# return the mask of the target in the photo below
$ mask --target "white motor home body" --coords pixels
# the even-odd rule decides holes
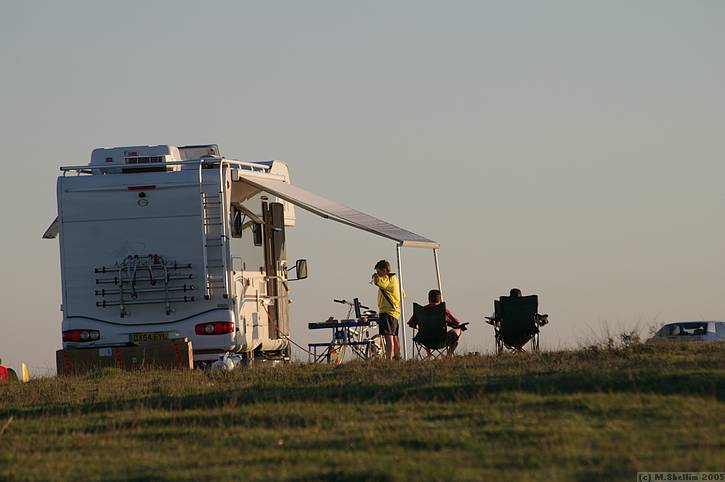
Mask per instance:
[[[278,359],[289,359],[287,302],[287,263],[285,251],[285,229],[295,224],[294,206],[244,182],[242,176],[289,183],[288,167],[281,161],[241,162],[221,158],[216,145],[178,147],[164,145],[95,149],[89,166],[65,167],[57,182],[58,217],[45,236],[58,235],[60,243],[63,349],[122,346],[142,341],[186,337],[192,341],[195,362],[209,361],[228,351]],[[305,276],[306,262],[297,263],[300,278]]]

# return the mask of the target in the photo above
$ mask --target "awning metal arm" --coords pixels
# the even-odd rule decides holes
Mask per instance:
[[[402,331],[403,351],[403,359],[407,361],[407,341],[406,330],[405,305],[403,283],[403,278],[401,254],[402,242],[396,246],[397,262],[397,266],[399,281],[400,316],[401,314],[400,326]]]

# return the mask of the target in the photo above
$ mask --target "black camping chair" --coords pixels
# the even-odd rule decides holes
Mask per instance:
[[[448,327],[457,328],[464,332],[467,328],[468,322],[457,324],[446,322],[446,308],[445,301],[437,305],[425,307],[414,302],[413,309],[417,332],[413,339],[417,354],[420,359],[424,358],[423,353],[425,349],[425,358],[438,358],[447,352],[448,346]]]
[[[445,303],[427,307],[414,303],[413,308],[414,317],[416,324],[417,332],[413,338],[418,358],[424,358],[423,354],[425,351],[426,358],[437,358],[445,354],[448,345],[447,334],[446,312]]]
[[[494,317],[486,317],[488,323],[494,327],[497,353],[503,352],[505,348],[515,351],[525,351],[524,346],[530,342],[530,350],[537,353],[540,348],[539,340],[540,328],[548,323],[548,315],[538,315],[538,297],[534,295],[516,297],[501,296],[499,300],[494,300]]]

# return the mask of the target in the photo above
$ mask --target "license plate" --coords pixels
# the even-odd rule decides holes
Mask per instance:
[[[151,333],[133,333],[131,338],[133,342],[163,341],[168,339],[168,332],[153,332]]]

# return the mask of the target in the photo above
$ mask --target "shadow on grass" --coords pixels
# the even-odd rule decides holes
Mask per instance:
[[[381,470],[372,470],[346,472],[341,470],[332,470],[323,474],[317,474],[290,479],[294,482],[322,482],[326,481],[335,482],[343,482],[376,481],[383,482],[397,480],[390,475],[386,474]]]
[[[8,409],[0,412],[0,419],[12,416],[23,418],[81,413],[100,413],[112,411],[142,409],[179,410],[218,408],[228,406],[264,403],[314,402],[387,403],[424,401],[429,402],[443,402],[482,399],[492,395],[511,392],[520,392],[544,395],[564,395],[582,393],[633,393],[694,396],[710,396],[725,402],[725,377],[720,370],[683,371],[664,375],[660,372],[649,372],[627,373],[608,371],[599,373],[551,373],[545,374],[467,377],[443,383],[422,383],[411,386],[409,382],[381,384],[370,383],[366,384],[298,386],[260,386],[244,389],[233,388],[203,393],[177,396],[160,394],[143,398],[113,400],[88,403],[53,405],[20,409]]]

